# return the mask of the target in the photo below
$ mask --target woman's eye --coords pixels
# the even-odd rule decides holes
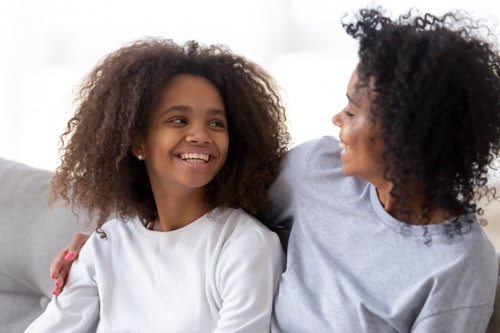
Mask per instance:
[[[345,115],[349,117],[353,117],[354,115],[351,111],[347,110],[343,112],[345,113]]]

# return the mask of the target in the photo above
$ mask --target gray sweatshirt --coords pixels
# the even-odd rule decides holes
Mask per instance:
[[[279,178],[271,189],[272,208],[264,218],[267,223],[286,228],[293,224],[289,238],[286,270],[282,275],[275,303],[272,332],[342,332],[351,333],[374,332],[469,333],[484,332],[492,312],[497,275],[496,251],[478,223],[467,223],[464,215],[458,220],[462,225],[462,236],[451,232],[451,221],[429,226],[411,226],[395,219],[384,210],[372,185],[353,177],[347,177],[342,174],[341,150],[336,139],[325,137],[321,139],[304,143],[292,149],[285,160]]]

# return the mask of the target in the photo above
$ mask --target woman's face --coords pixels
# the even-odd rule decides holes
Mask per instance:
[[[187,193],[200,190],[213,179],[224,165],[228,153],[229,141],[228,128],[225,109],[223,100],[217,88],[205,78],[186,74],[180,74],[173,78],[164,88],[158,104],[153,111],[146,137],[137,148],[136,154],[143,154],[152,187],[170,193]]]
[[[352,75],[348,84],[346,96],[348,101],[346,107],[332,118],[332,122],[340,128],[339,138],[342,149],[341,158],[343,162],[343,173],[347,176],[356,176],[375,185],[384,180],[383,160],[381,156],[383,147],[382,140],[376,123],[371,115],[370,108],[371,104],[369,96],[369,87],[357,87],[358,73],[356,69]]]

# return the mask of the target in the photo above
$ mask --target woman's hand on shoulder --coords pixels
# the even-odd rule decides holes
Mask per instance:
[[[84,233],[78,233],[73,236],[72,240],[66,248],[59,252],[51,263],[50,268],[50,276],[54,281],[54,288],[52,292],[55,296],[59,295],[62,291],[66,281],[72,264],[74,260],[76,260],[81,249],[89,237],[89,235]]]

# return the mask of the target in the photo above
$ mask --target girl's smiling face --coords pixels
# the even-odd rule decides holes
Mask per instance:
[[[199,191],[214,178],[223,166],[228,153],[229,139],[226,113],[223,100],[218,90],[213,84],[203,77],[184,74],[180,74],[173,78],[164,88],[158,104],[153,111],[146,137],[137,147],[136,155],[143,155],[152,187],[170,193],[182,193],[186,191]]]
[[[341,158],[343,162],[343,173],[347,176],[356,176],[375,185],[384,180],[384,165],[382,157],[383,145],[379,130],[370,110],[371,105],[369,93],[369,87],[360,87],[358,84],[358,73],[355,69],[349,81],[346,95],[348,102],[345,108],[332,118],[332,122],[340,128],[339,138],[342,149]]]

